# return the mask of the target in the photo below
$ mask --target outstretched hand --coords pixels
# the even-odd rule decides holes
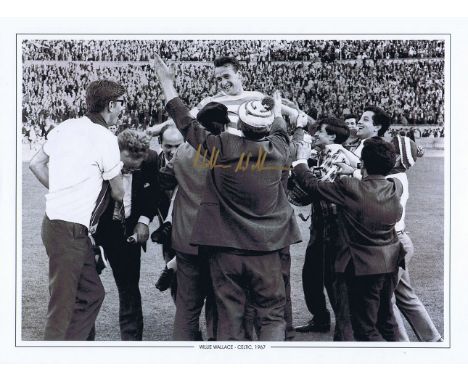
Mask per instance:
[[[296,124],[297,128],[304,128],[307,126],[308,122],[308,118],[309,118],[307,114],[301,111],[300,111],[296,121]]]
[[[173,121],[169,119],[169,120],[166,121],[162,123],[151,126],[146,128],[146,134],[150,135],[151,136],[156,136],[160,135],[163,128],[169,124],[173,123]]]
[[[297,103],[284,98],[281,100],[283,105],[287,106],[293,109],[300,110],[298,105]]]
[[[276,90],[273,95],[274,102],[274,106],[273,111],[275,117],[281,117],[282,104],[282,100],[280,91]]]
[[[155,53],[154,64],[155,71],[158,78],[160,82],[173,82],[173,75],[171,70],[157,53]]]
[[[355,168],[343,162],[335,162],[334,165],[337,166],[338,169],[337,173],[340,175],[352,175],[354,172]]]
[[[173,74],[169,67],[165,63],[157,53],[155,53],[154,64],[155,71],[167,102],[174,98],[178,96],[177,92],[174,86]]]

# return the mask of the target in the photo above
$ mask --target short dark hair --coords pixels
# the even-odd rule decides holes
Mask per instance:
[[[326,126],[325,131],[330,135],[336,135],[334,143],[340,144],[346,141],[350,135],[350,131],[348,127],[343,120],[333,117],[327,117],[322,119],[321,118],[319,125],[320,130],[325,123]]]
[[[100,112],[104,111],[110,101],[113,101],[117,99],[125,93],[125,88],[121,85],[113,81],[107,80],[100,80],[91,82],[87,88],[86,93],[86,98],[87,110],[90,112]]]
[[[131,129],[124,129],[118,136],[118,143],[120,151],[127,150],[132,158],[137,159],[145,156],[150,148],[150,137],[143,132]]]
[[[361,156],[364,166],[368,174],[373,175],[381,175],[386,176],[394,168],[396,161],[396,153],[394,145],[386,141],[380,137],[372,137],[365,140]]]
[[[315,106],[311,106],[311,108],[309,110],[308,114],[312,119],[317,120],[318,116],[318,111],[316,107]]]
[[[227,56],[221,56],[223,57],[219,57],[214,60],[214,66],[217,67],[221,67],[227,65],[232,65],[235,72],[237,72],[240,68],[240,64],[238,60],[236,58]]]
[[[381,127],[378,131],[378,136],[382,138],[390,126],[391,122],[391,118],[384,110],[377,106],[368,106],[364,109],[364,113],[366,111],[370,111],[374,113],[373,118],[373,124],[377,126],[381,126]]]
[[[223,104],[215,102],[210,102],[201,109],[198,113],[196,117],[198,122],[206,128],[209,132],[213,134],[218,135],[223,131],[226,124],[229,124],[230,121],[228,115],[228,111],[227,107]]]
[[[347,121],[345,120],[349,119],[355,119],[357,122],[358,118],[356,115],[352,114],[346,114],[345,116],[344,114],[343,120]]]

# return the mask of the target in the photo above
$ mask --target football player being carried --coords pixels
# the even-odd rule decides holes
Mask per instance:
[[[217,102],[226,106],[228,110],[228,115],[230,122],[226,130],[228,132],[237,135],[242,135],[242,133],[237,127],[237,123],[239,118],[238,113],[240,105],[249,101],[262,100],[266,97],[262,92],[256,91],[248,91],[243,89],[243,78],[239,61],[233,57],[227,57],[225,56],[214,59],[214,78],[218,86],[219,92],[213,96],[206,97],[195,107],[191,111],[192,116],[196,117],[199,111],[210,102]],[[283,116],[288,116],[290,123],[296,124],[300,112],[297,107],[293,106],[291,101],[283,100],[282,111]],[[313,124],[313,119],[309,116],[308,121]]]

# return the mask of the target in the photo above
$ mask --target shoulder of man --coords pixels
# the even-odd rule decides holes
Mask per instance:
[[[157,152],[155,150],[149,149],[148,152],[146,159],[144,161],[145,164],[152,165],[150,164],[158,165],[159,163],[159,156]]]
[[[68,135],[66,130],[75,127],[79,128],[85,124],[90,124],[91,127],[91,121],[85,121],[80,123],[80,119],[67,119],[59,124],[49,131],[47,135],[46,146],[49,146],[58,140],[60,140],[60,136],[65,136],[65,139],[70,139],[65,135]]]
[[[352,176],[340,176],[335,179],[334,183],[339,187],[350,191],[354,190],[358,190],[363,179],[359,179]]]
[[[404,186],[402,180],[397,177],[387,177],[386,179],[394,184],[395,189],[398,195],[402,195],[404,190]]]

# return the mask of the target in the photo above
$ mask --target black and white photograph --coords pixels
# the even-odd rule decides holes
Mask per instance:
[[[224,346],[247,349],[303,345],[307,347],[358,347],[445,348],[449,347],[449,279],[446,218],[449,120],[450,34],[363,35],[279,35],[121,35],[17,34],[18,223],[16,323],[16,346],[95,346],[183,345],[197,351]]]

